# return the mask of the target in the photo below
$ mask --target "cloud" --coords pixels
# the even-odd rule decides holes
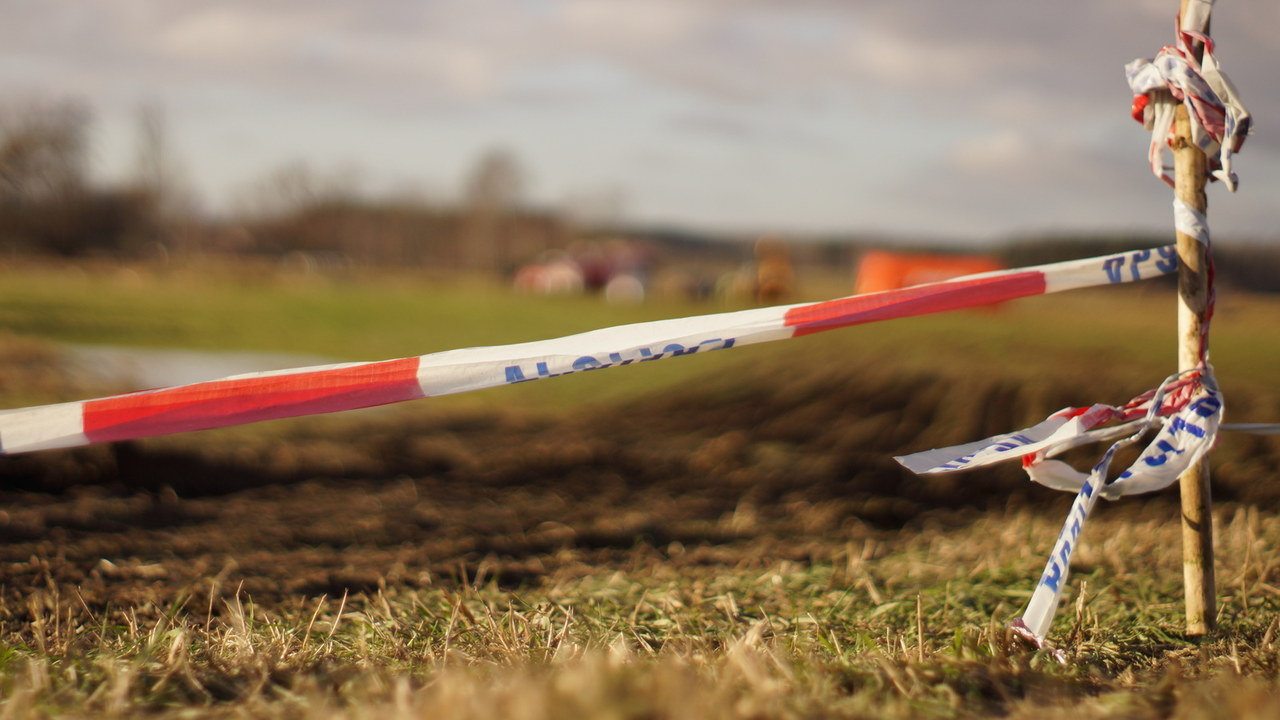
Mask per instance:
[[[232,5],[216,5],[197,9],[157,28],[150,44],[157,53],[181,62],[225,62],[230,60],[255,63],[279,61],[309,32],[309,28],[292,18],[267,9],[253,10]]]
[[[941,0],[577,0],[409,1],[257,0],[116,0],[110,4],[0,0],[0,87],[43,87],[80,95],[118,125],[140,100],[166,104],[178,139],[192,137],[187,165],[207,175],[207,185],[227,184],[231,163],[274,162],[274,153],[314,152],[321,167],[356,157],[401,178],[444,166],[453,177],[461,158],[497,141],[539,156],[536,174],[555,187],[591,187],[588,172],[635,178],[634,208],[658,208],[664,202],[693,218],[732,218],[743,201],[758,214],[820,216],[816,203],[829,202],[825,224],[871,222],[879,210],[840,205],[843,190],[873,192],[882,207],[918,208],[896,218],[953,229],[961,216],[980,228],[989,200],[963,185],[988,184],[1022,204],[1001,212],[1043,218],[1048,196],[1101,205],[1095,189],[1111,184],[1118,167],[1143,167],[1145,136],[1127,117],[1129,94],[1121,75],[1124,61],[1153,53],[1171,40],[1174,6],[1167,0],[1089,0],[1052,4],[989,0],[978,6]],[[1259,121],[1240,161],[1246,187],[1280,191],[1277,138],[1267,128],[1280,113],[1280,97],[1269,91],[1280,45],[1280,4],[1272,0],[1220,2],[1213,22],[1222,60]],[[636,162],[655,148],[673,158],[699,158],[697,184],[723,182],[734,190],[717,193]],[[787,182],[749,184],[738,177],[740,157],[783,172]],[[930,219],[923,197],[956,211],[948,220]],[[699,216],[695,204],[672,199],[697,196],[708,204]]]
[[[1007,175],[1011,173],[1024,174],[1028,166],[1034,162],[1035,142],[1028,137],[1028,133],[1016,130],[1005,130],[991,135],[968,138],[955,144],[948,153],[948,163],[962,173],[980,175]]]
[[[650,0],[641,4],[628,0],[567,0],[556,7],[555,14],[569,36],[587,44],[603,41],[634,47],[677,46],[687,43],[690,38],[698,35],[711,19],[708,7],[676,0]]]

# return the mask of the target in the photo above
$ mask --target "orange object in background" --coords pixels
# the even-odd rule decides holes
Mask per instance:
[[[947,255],[926,253],[904,253],[875,250],[864,254],[859,264],[855,282],[855,294],[860,294],[901,288],[945,280],[961,276],[1004,269],[1003,265],[993,256],[974,254]]]
[[[795,274],[787,245],[779,239],[765,236],[758,239],[755,246],[756,266],[756,299],[760,304],[771,305],[788,300],[794,292]]]

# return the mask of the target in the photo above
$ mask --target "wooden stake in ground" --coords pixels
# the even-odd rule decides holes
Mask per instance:
[[[1186,624],[1189,635],[1205,635],[1216,628],[1216,607],[1211,494],[1207,459],[1203,459],[1180,476]],[[1178,285],[1178,370],[1194,369],[1200,362],[1209,300],[1208,281],[1208,250],[1198,239],[1179,230],[1176,234],[1177,250],[1179,258]],[[1191,122],[1185,104],[1178,104],[1175,117],[1174,165],[1175,194],[1178,199],[1202,213],[1207,213],[1206,183],[1207,163],[1204,153],[1191,142]],[[1188,19],[1189,0],[1181,0],[1180,19]],[[1208,31],[1208,13],[1206,9],[1202,26],[1185,29]]]

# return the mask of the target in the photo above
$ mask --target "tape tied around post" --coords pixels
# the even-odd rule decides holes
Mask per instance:
[[[955,472],[1019,458],[1030,480],[1051,488],[1077,494],[1026,609],[1010,627],[1042,649],[1048,649],[1047,636],[1064,592],[1071,559],[1085,523],[1100,496],[1113,501],[1122,496],[1154,492],[1172,485],[1187,468],[1199,462],[1214,444],[1223,414],[1224,401],[1209,365],[1202,366],[1167,377],[1156,389],[1148,391],[1119,406],[1097,404],[1086,408],[1063,408],[1035,426],[968,444],[926,451],[896,458],[905,468],[921,474]],[[1089,443],[1116,439],[1087,474],[1053,458],[1069,450]],[[1150,436],[1147,446],[1124,472],[1111,481],[1109,477],[1110,464],[1119,450]]]
[[[1178,232],[1194,238],[1203,246],[1208,247],[1210,243],[1210,236],[1207,218],[1205,214],[1185,202],[1176,196],[1173,201],[1175,228]]]

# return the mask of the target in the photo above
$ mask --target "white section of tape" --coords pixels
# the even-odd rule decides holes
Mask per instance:
[[[1031,598],[1020,619],[1022,626],[1032,635],[1032,639],[1042,648],[1046,645],[1046,639],[1059,605],[1068,574],[1071,557],[1084,525],[1097,500],[1097,494],[1091,482],[1085,482],[1078,492]]]
[[[1067,492],[1078,493],[1088,479],[1088,474],[1079,471],[1065,462],[1051,459],[1045,459],[1024,466],[1024,470],[1032,481],[1051,489]]]
[[[1205,215],[1180,199],[1175,197],[1173,201],[1175,227],[1177,231],[1194,238],[1202,245],[1208,246],[1210,239],[1207,219]]]
[[[419,368],[419,379],[423,392],[429,396],[449,394],[598,369],[788,338],[794,334],[794,329],[783,325],[787,311],[806,303],[611,327],[554,339],[512,345],[463,349],[421,356]]]
[[[1094,405],[1085,414],[1072,417],[1069,408],[1059,411],[1035,426],[961,445],[924,451],[894,458],[906,468],[918,474],[932,474],[977,468],[1021,457],[1080,434],[1093,426],[1086,423],[1114,409],[1108,406]]]
[[[1116,479],[1102,488],[1102,495],[1109,499],[1161,490],[1175,483],[1186,470],[1200,461],[1207,453],[1214,443],[1223,413],[1223,398],[1209,375],[1202,379],[1202,385],[1185,407],[1164,420],[1161,430],[1129,468]]]
[[[0,453],[7,454],[88,444],[88,440],[84,433],[82,401],[15,410],[0,411]]]
[[[1158,277],[1172,273],[1177,270],[1177,256],[1174,246],[1163,246],[1098,257],[1041,266],[1045,276],[1046,293],[1050,293],[1096,286],[1131,282]]]

